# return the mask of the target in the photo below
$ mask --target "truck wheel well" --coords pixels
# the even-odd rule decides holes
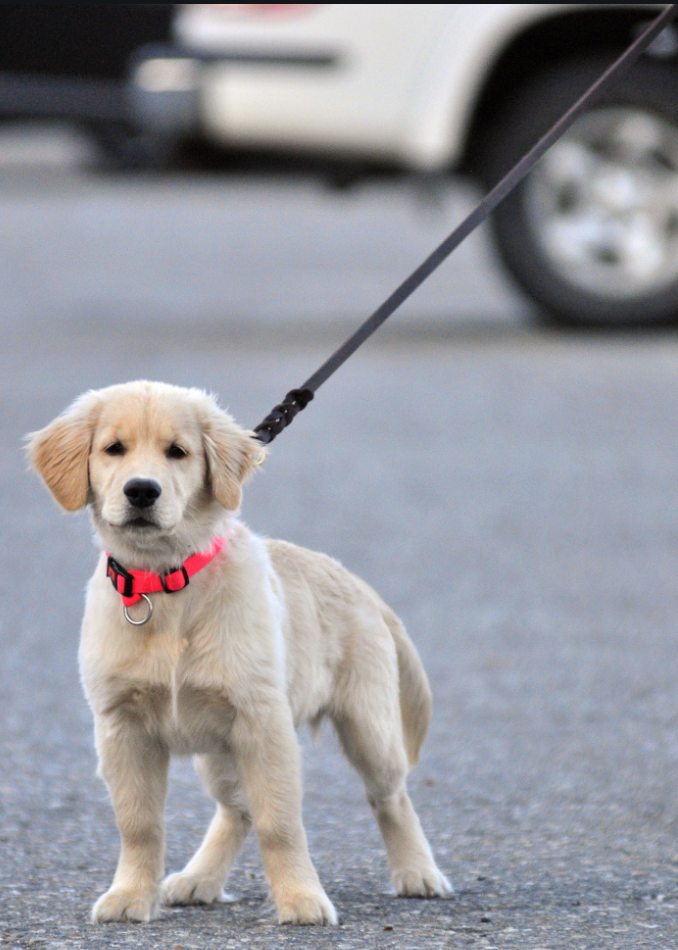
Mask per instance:
[[[626,9],[601,9],[586,11],[573,11],[557,15],[532,26],[518,36],[500,55],[486,79],[475,107],[462,154],[454,170],[475,176],[482,175],[483,158],[488,136],[514,92],[536,74],[555,65],[560,61],[596,52],[604,54],[609,51],[610,61],[628,45],[637,26],[650,20],[653,14],[636,6]]]

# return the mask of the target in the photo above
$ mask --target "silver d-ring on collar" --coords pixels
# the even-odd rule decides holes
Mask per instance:
[[[133,620],[129,615],[127,606],[122,607],[125,619],[132,625],[137,626],[142,626],[149,622],[153,614],[153,605],[150,599],[147,595],[142,593],[140,597],[145,601],[148,606],[148,612],[144,618],[140,620]]]

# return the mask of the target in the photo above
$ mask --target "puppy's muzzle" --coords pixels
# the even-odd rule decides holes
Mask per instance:
[[[162,487],[155,481],[150,479],[132,478],[124,486],[123,491],[131,505],[139,509],[144,509],[151,508],[162,494]]]

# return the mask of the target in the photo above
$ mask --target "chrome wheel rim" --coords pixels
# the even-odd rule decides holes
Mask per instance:
[[[678,128],[656,113],[629,107],[599,108],[580,119],[566,136],[550,150],[526,182],[526,206],[528,222],[537,244],[553,270],[575,287],[602,298],[635,299],[659,293],[678,281]]]

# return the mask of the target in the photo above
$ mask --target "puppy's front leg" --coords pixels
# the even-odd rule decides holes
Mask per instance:
[[[248,800],[257,834],[267,879],[275,901],[280,923],[307,924],[337,924],[335,909],[324,892],[310,858],[301,812],[302,798],[300,754],[290,711],[286,704],[281,701],[261,704],[252,715],[238,713],[229,739],[236,753],[239,771]]]
[[[149,921],[158,916],[160,885],[164,869],[164,810],[167,792],[169,757],[167,750],[145,732],[139,724],[127,719],[96,717],[96,739],[100,762],[100,773],[108,785],[121,838],[121,848],[117,870],[111,888],[93,905],[92,918],[94,923],[113,921]]]

